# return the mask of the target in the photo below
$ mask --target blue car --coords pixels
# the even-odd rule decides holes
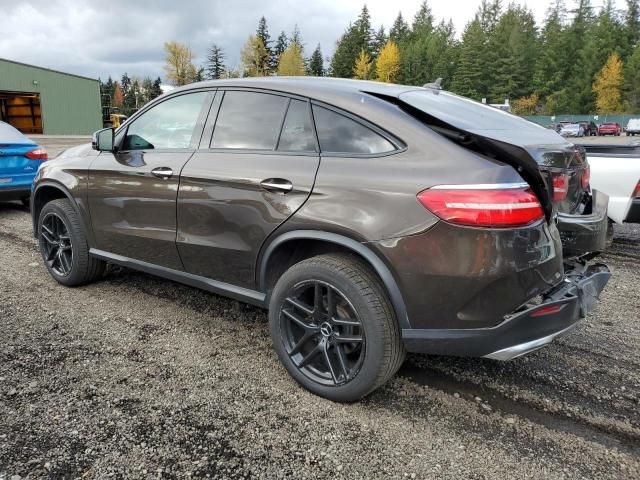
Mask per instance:
[[[0,120],[0,201],[11,200],[21,200],[23,204],[28,205],[31,192],[32,183],[40,165],[49,158],[45,149],[32,141],[12,126]]]

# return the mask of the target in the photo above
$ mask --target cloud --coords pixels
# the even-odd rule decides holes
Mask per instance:
[[[0,57],[97,78],[118,77],[124,72],[137,76],[163,76],[164,41],[175,40],[189,45],[196,55],[196,64],[203,64],[209,46],[214,42],[222,47],[231,66],[238,66],[240,49],[250,34],[254,33],[260,16],[266,16],[272,40],[283,30],[289,33],[298,24],[308,55],[319,42],[326,57],[332,53],[336,41],[350,22],[354,21],[364,3],[345,0],[239,0],[233,1],[209,0],[111,0],[104,2],[86,0],[0,0],[3,24],[0,40]],[[374,27],[384,24],[388,29],[400,9],[405,19],[411,20],[419,5],[419,0],[367,0]],[[460,33],[477,9],[481,0],[430,0],[436,18],[452,18]],[[539,20],[543,18],[547,3],[536,0],[528,2]]]

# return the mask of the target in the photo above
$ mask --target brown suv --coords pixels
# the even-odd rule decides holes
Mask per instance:
[[[565,266],[552,194],[534,159],[534,144],[544,145],[544,155],[573,148],[557,134],[510,115],[438,90],[336,79],[264,78],[206,82],[177,89],[144,107],[115,132],[109,128],[96,133],[93,144],[71,149],[41,167],[32,193],[34,228],[48,270],[58,282],[74,287],[100,278],[108,261],[268,308],[273,347],[292,376],[307,389],[335,401],[350,401],[362,397],[387,381],[400,367],[406,351],[510,359],[543,346],[570,329],[591,309],[609,276],[607,267],[576,260]],[[450,120],[457,104],[485,131],[465,131]]]

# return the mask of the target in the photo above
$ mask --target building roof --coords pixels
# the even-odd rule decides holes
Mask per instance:
[[[50,72],[67,76],[98,82],[99,80],[97,79],[79,75],[60,71],[48,68],[37,66],[16,61],[4,58],[0,58],[0,62],[4,62],[11,63],[22,66]]]

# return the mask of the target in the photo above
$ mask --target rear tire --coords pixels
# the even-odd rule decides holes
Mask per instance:
[[[95,281],[103,275],[107,263],[89,255],[89,247],[81,219],[69,200],[65,198],[53,200],[45,205],[40,213],[37,226],[39,247],[46,267],[54,279],[65,286],[79,286]]]
[[[378,277],[357,256],[346,254],[325,254],[305,260],[288,269],[278,281],[272,293],[269,306],[270,330],[274,347],[280,359],[292,377],[302,386],[315,394],[337,402],[351,402],[360,399],[385,383],[394,375],[404,361],[405,353],[401,340],[399,327],[392,306]]]

